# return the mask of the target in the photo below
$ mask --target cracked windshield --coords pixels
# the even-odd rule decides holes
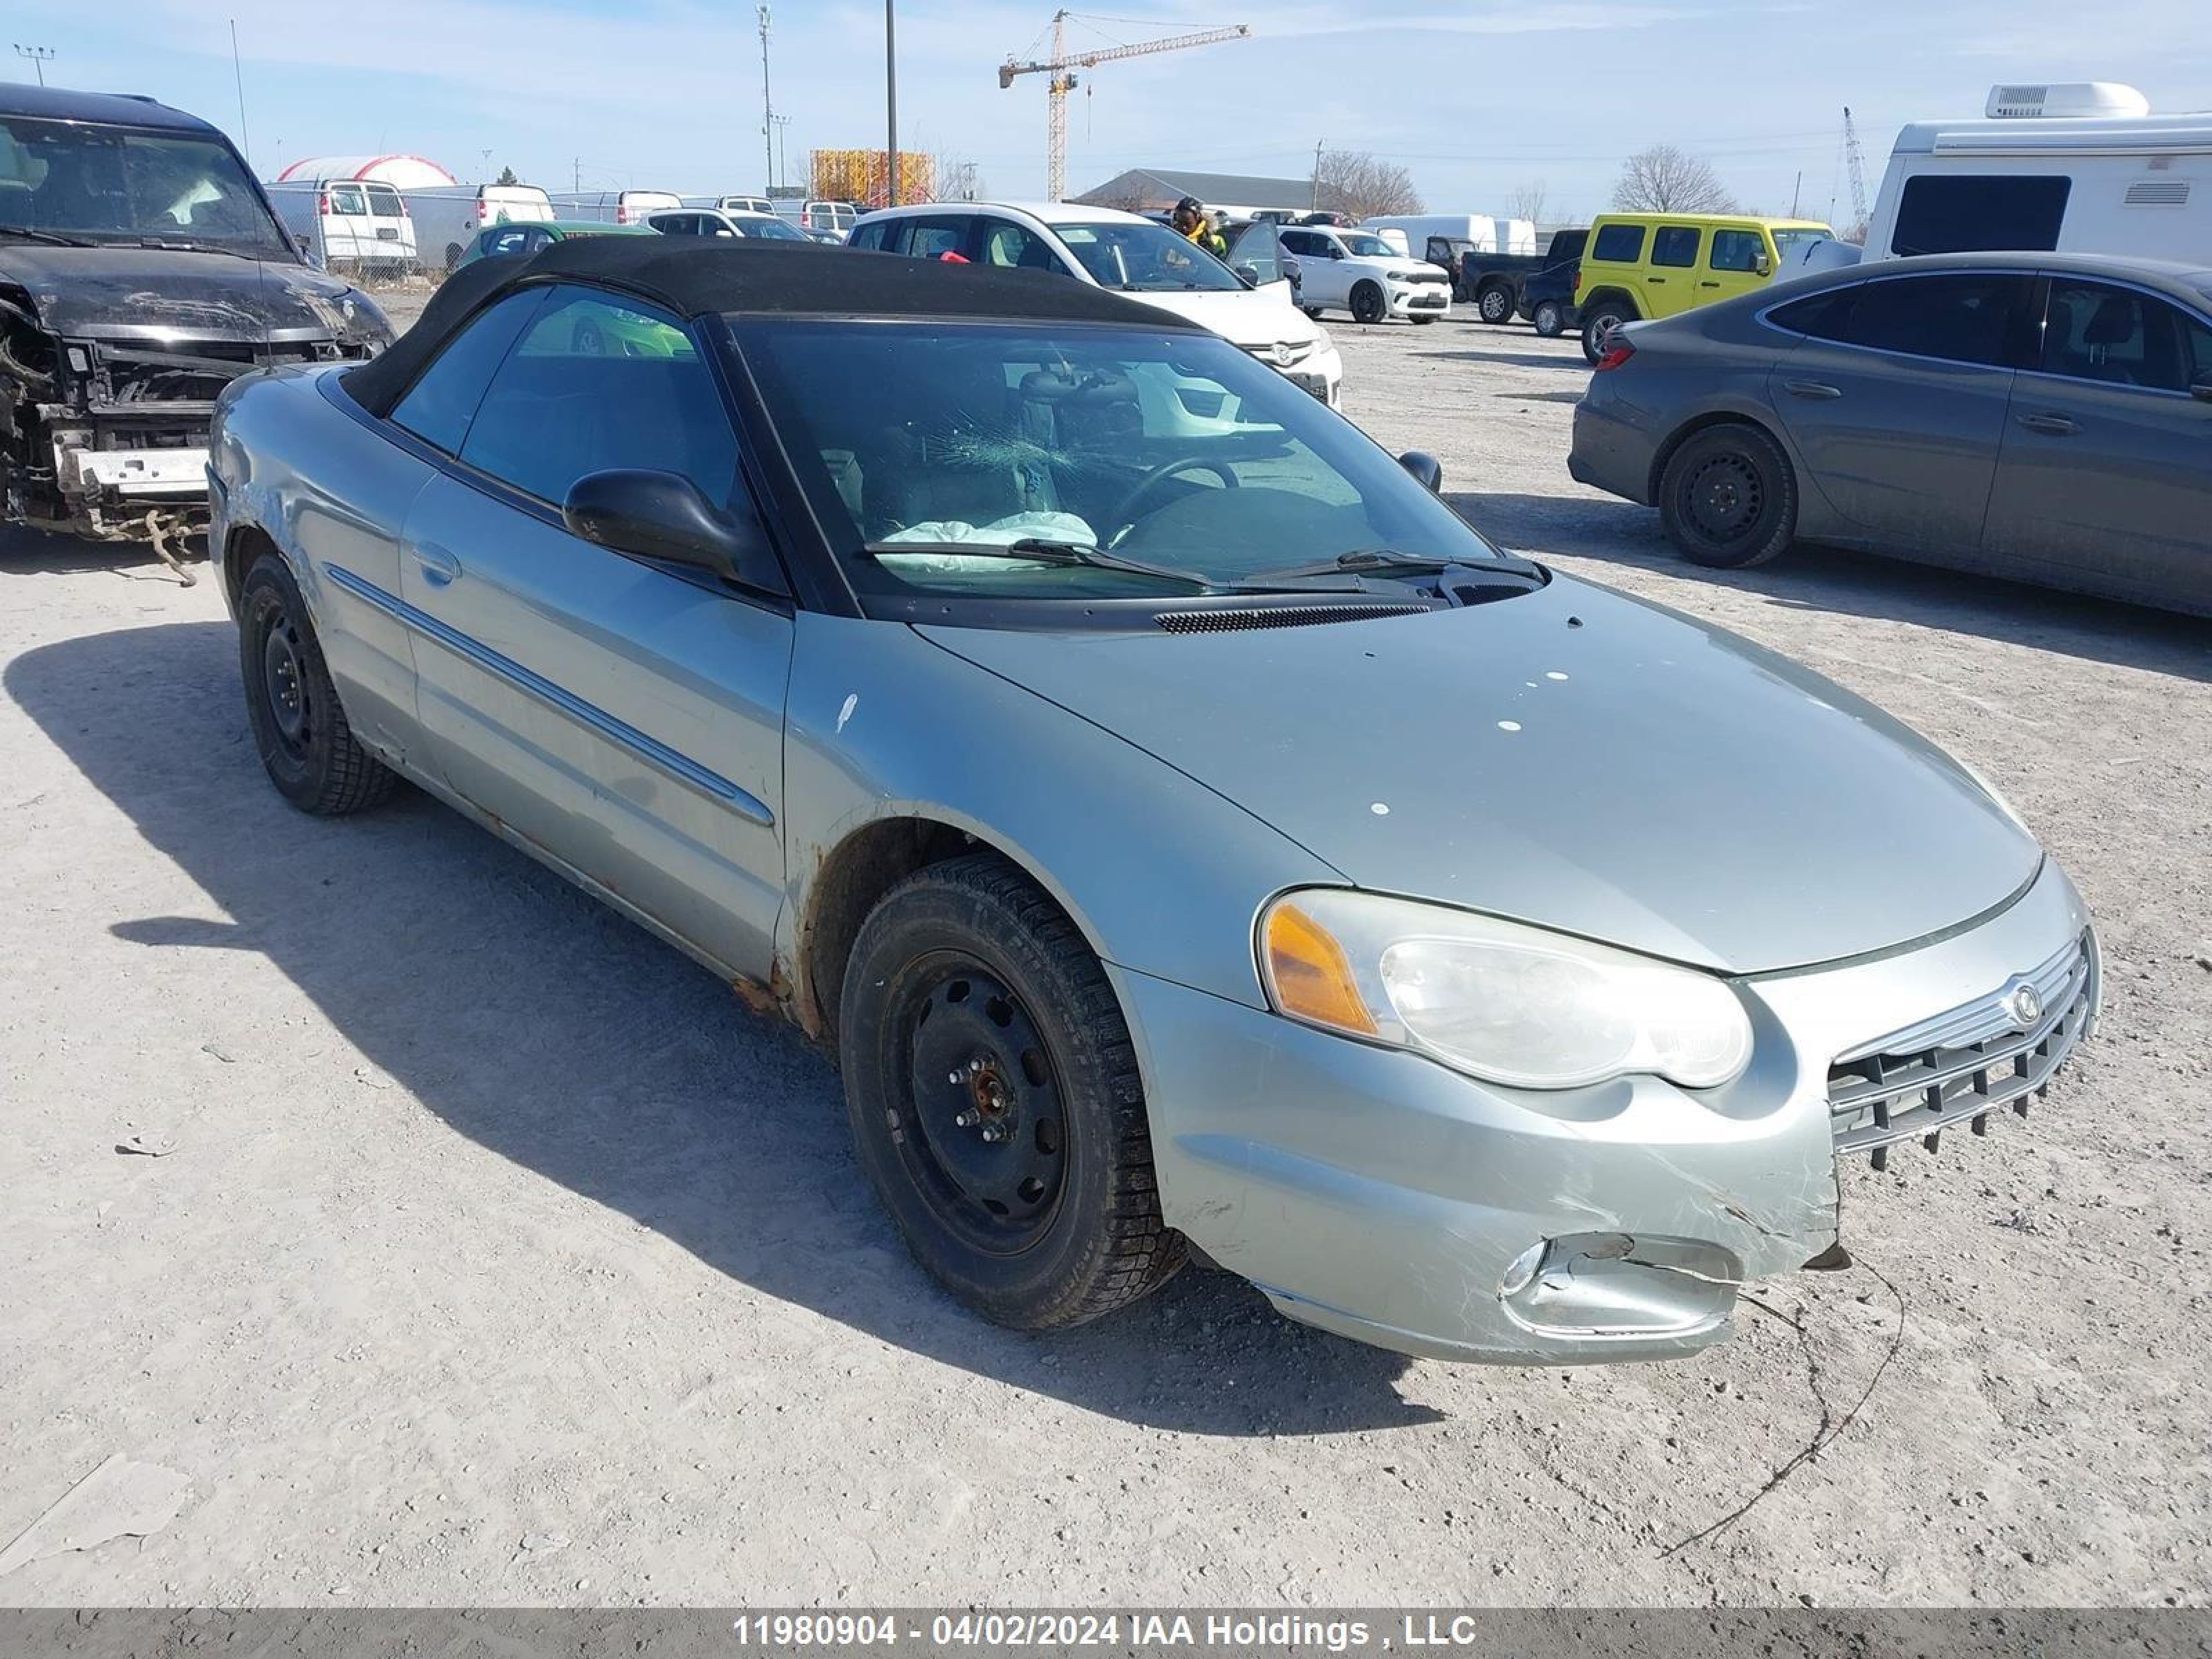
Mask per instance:
[[[1002,325],[742,325],[738,337],[782,426],[804,436],[793,448],[817,514],[863,589],[990,598],[1158,598],[1225,590],[1347,555],[1386,553],[1447,562],[1495,559],[1494,550],[1392,459],[1288,378],[1216,337],[1080,326],[1044,332]]]
[[[123,241],[284,255],[287,246],[229,149],[207,139],[18,116],[0,119],[0,231],[33,232],[41,239],[96,245]]]

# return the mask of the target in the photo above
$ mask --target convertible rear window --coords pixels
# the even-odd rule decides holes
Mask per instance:
[[[1375,549],[1465,562],[1498,556],[1459,517],[1363,434],[1289,380],[1212,335],[1079,325],[778,321],[732,325],[831,544],[862,591],[1030,599],[1166,596]],[[1103,569],[1067,559],[1066,550],[1111,554],[1155,570]],[[1029,561],[986,550],[1025,541],[1053,544],[1060,557]]]

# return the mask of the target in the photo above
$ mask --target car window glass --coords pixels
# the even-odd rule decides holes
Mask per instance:
[[[1645,229],[1641,226],[1628,224],[1611,224],[1598,229],[1588,257],[1594,260],[1613,263],[1635,263],[1642,253]]]
[[[642,307],[583,289],[556,289],[493,377],[461,450],[462,460],[542,500],[558,505],[579,477],[612,467],[675,471],[691,479],[713,502],[727,501],[735,483],[736,441],[709,372],[688,335],[673,319]]]
[[[1276,227],[1263,220],[1247,228],[1231,247],[1230,258],[1232,269],[1252,276],[1258,283],[1264,284],[1285,279],[1287,274],[1283,258],[1283,250]]]
[[[546,298],[543,289],[509,295],[468,325],[446,346],[392,410],[392,422],[449,453],[458,454],[489,382],[525,325]]]
[[[1911,277],[1867,283],[1860,289],[1850,325],[1850,342],[1871,349],[1969,363],[2001,365],[2007,360],[2011,318],[2015,303],[2024,297],[2028,277],[1991,274],[1962,274]]]
[[[1780,327],[1821,339],[1847,343],[1850,339],[1850,325],[1856,298],[1863,285],[1854,285],[1810,296],[1778,307],[1767,314],[1771,321]]]
[[[2191,342],[2184,314],[2166,302],[2136,290],[2094,283],[2053,279],[2045,329],[2042,365],[2046,372],[2106,384],[2185,392],[2198,372],[2203,345]]]
[[[857,248],[879,250],[884,247],[885,231],[889,228],[886,222],[878,222],[857,228],[851,238],[848,245]]]
[[[401,216],[402,209],[397,191],[388,185],[369,185],[366,190],[373,212],[380,216],[398,217]]]
[[[1717,271],[1755,272],[1759,257],[1764,251],[1761,239],[1756,232],[1736,229],[1715,229],[1708,259],[1709,268]]]
[[[1041,237],[1018,223],[987,218],[981,222],[978,263],[998,267],[1054,270],[1060,266],[1048,244]]]
[[[366,216],[368,211],[364,192],[358,185],[332,185],[329,191],[332,214],[348,216]]]
[[[957,217],[938,218],[917,218],[908,222],[906,239],[901,251],[912,257],[935,259],[948,254],[964,256],[963,244],[966,239],[966,223]]]
[[[1296,561],[1382,546],[1482,559],[1491,552],[1446,506],[1312,395],[1218,337],[1200,333],[949,323],[873,327],[781,319],[764,328],[743,324],[745,352],[800,463],[803,486],[842,554],[877,543],[875,556],[848,565],[855,580],[872,587],[1020,597],[1159,593],[1161,578],[966,556],[945,543],[1005,544],[1028,535],[1111,548],[1131,557],[1228,580]]]
[[[1651,262],[1654,265],[1680,268],[1692,267],[1696,262],[1701,232],[1695,227],[1661,226],[1654,234]]]
[[[2048,252],[2057,246],[2073,181],[2067,176],[1948,175],[1923,176],[1908,179],[1903,189],[1890,251],[1899,257],[1960,252],[2011,251]]]

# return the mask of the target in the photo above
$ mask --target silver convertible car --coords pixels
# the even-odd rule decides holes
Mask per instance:
[[[1466,1359],[1553,1363],[1678,1356],[1721,1338],[1747,1279],[1839,1261],[1838,1162],[2026,1110],[2095,1018],[2098,951],[2076,891],[1989,786],[1881,712],[1784,659],[1698,622],[1498,553],[1437,499],[1433,461],[1386,456],[1350,423],[1226,341],[1106,292],[1019,271],[607,237],[464,269],[380,360],[251,376],[223,399],[213,448],[216,554],[239,629],[247,715],[275,787],[313,814],[371,807],[403,778],[449,803],[796,1022],[839,1058],[859,1161],[922,1266],[988,1317],[1033,1328],[1089,1320],[1146,1295],[1197,1249],[1302,1320],[1389,1348]]]

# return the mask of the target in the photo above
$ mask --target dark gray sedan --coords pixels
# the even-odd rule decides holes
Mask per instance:
[[[1692,562],[1728,569],[1765,562],[1802,538],[2204,614],[2212,614],[2212,271],[2163,262],[2068,255],[1984,253],[1882,262],[1817,276],[1628,331],[1601,362],[1576,413],[1571,470],[1576,479],[1659,509],[1670,539]]]

